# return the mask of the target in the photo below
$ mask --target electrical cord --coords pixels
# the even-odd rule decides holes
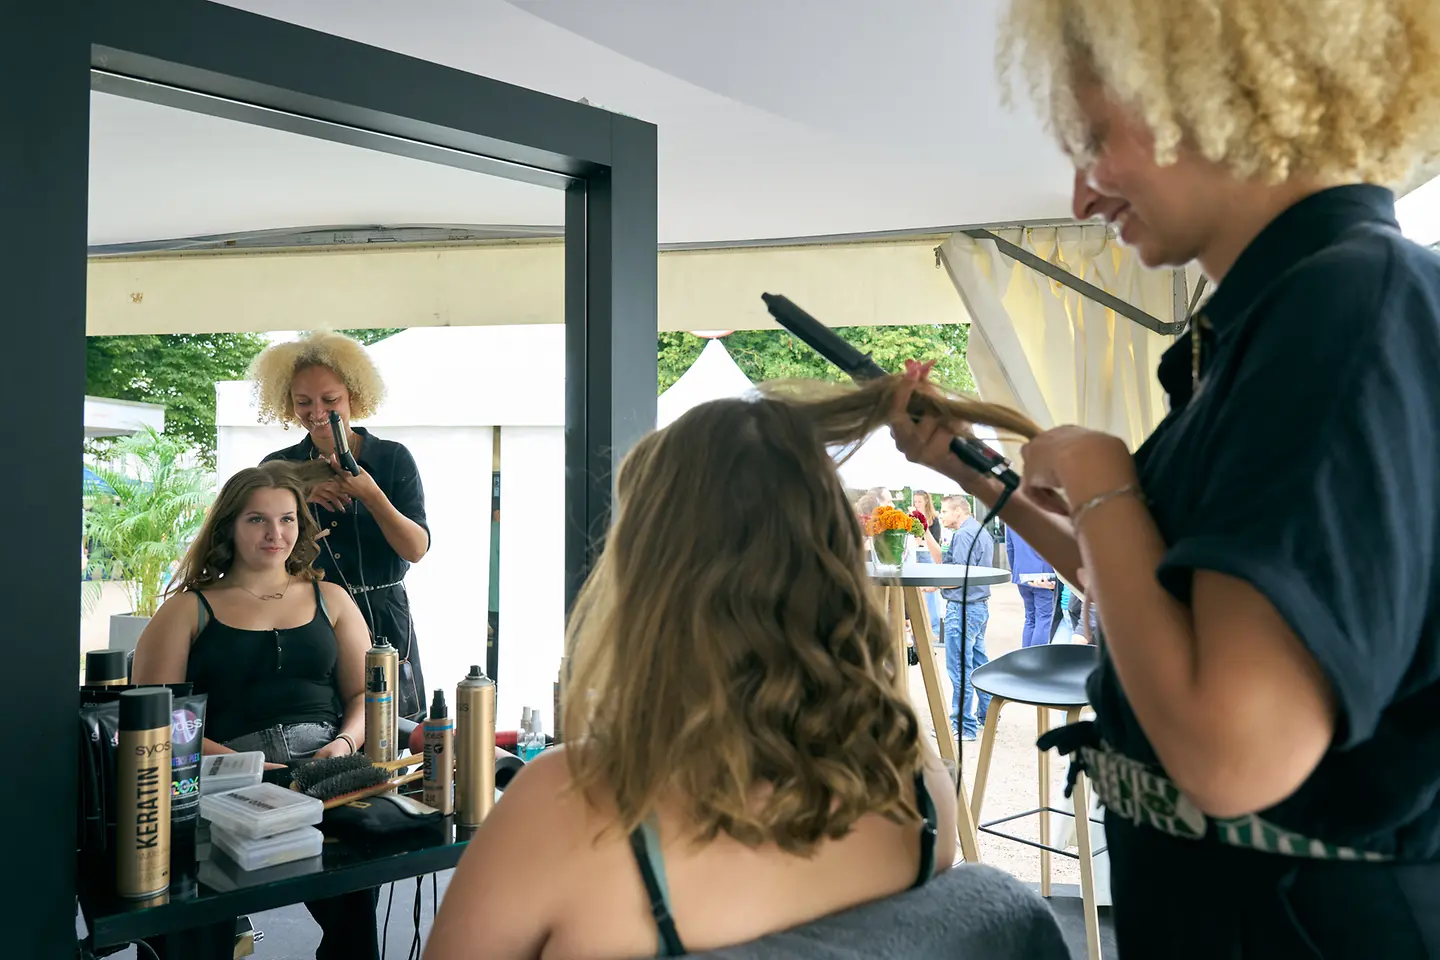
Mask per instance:
[[[136,947],[138,957],[142,948],[152,960],[159,960],[158,954],[149,943],[141,939],[131,941]]]
[[[415,895],[413,904],[412,915],[414,926],[414,931],[412,943],[410,949],[407,953],[407,960],[420,960],[422,939],[420,930],[422,911],[423,876],[417,876]]]
[[[384,960],[385,955],[388,944],[388,928],[393,905],[394,889],[394,884],[393,882],[388,885],[389,889],[385,919],[382,930],[381,945],[381,960]]]

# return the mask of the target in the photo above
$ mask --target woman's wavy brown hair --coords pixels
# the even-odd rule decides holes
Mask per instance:
[[[722,832],[749,846],[773,843],[787,852],[806,855],[824,840],[844,837],[860,817],[874,812],[897,822],[918,819],[909,786],[921,764],[919,728],[882,604],[866,573],[861,531],[826,447],[857,443],[886,419],[898,380],[885,380],[857,389],[811,384],[766,385],[760,399],[721,400],[701,405],[634,446],[618,473],[615,521],[601,556],[577,599],[566,635],[570,667],[562,710],[571,782],[588,797],[614,804],[617,829],[629,833],[664,801],[681,803],[698,842],[709,841]],[[940,402],[946,414],[969,413],[974,421],[1034,427],[1017,414]]]
[[[294,464],[284,461],[274,461],[255,467],[242,469],[226,482],[208,513],[200,530],[177,569],[168,594],[211,587],[230,571],[235,559],[234,536],[235,523],[254,492],[264,489],[281,489],[289,491],[296,496],[298,532],[295,546],[286,561],[287,572],[304,580],[318,580],[324,573],[311,566],[319,551],[317,536],[320,528],[305,505],[312,485],[323,478],[318,471],[321,466],[329,473],[329,467],[320,461],[304,464]]]

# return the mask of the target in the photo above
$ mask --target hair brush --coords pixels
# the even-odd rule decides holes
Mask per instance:
[[[364,756],[358,754],[311,761],[295,767],[291,772],[291,789],[324,801],[325,810],[359,799],[381,793],[420,778],[423,772],[419,770],[391,779],[394,772],[408,766],[423,762],[423,755],[412,755],[380,763],[374,763]]]

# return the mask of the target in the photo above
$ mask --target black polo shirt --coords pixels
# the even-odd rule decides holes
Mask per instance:
[[[1202,370],[1194,396],[1188,333],[1161,360],[1161,379],[1172,399],[1172,411],[1136,455],[1140,477],[1168,550],[1157,576],[1170,593],[1188,604],[1194,570],[1215,571],[1247,581],[1266,597],[1314,655],[1335,691],[1340,714],[1335,744],[1299,792],[1262,816],[1278,825],[1318,839],[1409,859],[1440,856],[1440,590],[1440,273],[1440,258],[1400,236],[1389,190],[1357,184],[1328,190],[1303,200],[1276,219],[1246,248],[1202,312]],[[1103,737],[1123,754],[1155,764],[1156,758],[1126,701],[1111,661],[1104,659],[1089,685]]]
[[[342,585],[375,587],[402,581],[411,564],[398,555],[385,539],[378,523],[370,512],[357,502],[346,513],[336,513],[315,504],[310,505],[322,528],[331,530],[315,563],[325,571],[327,581]],[[422,483],[413,455],[403,444],[377,437],[360,427],[353,427],[354,432],[365,437],[356,459],[399,512],[419,524],[429,534]],[[298,444],[267,455],[262,462],[277,460],[301,461],[313,458],[317,451],[308,433]]]

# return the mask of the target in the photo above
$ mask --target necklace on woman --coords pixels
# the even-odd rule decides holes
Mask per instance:
[[[287,592],[291,581],[287,581],[285,586],[279,593],[274,593],[258,594],[248,588],[242,586],[240,587],[260,601],[270,601],[283,599]]]

